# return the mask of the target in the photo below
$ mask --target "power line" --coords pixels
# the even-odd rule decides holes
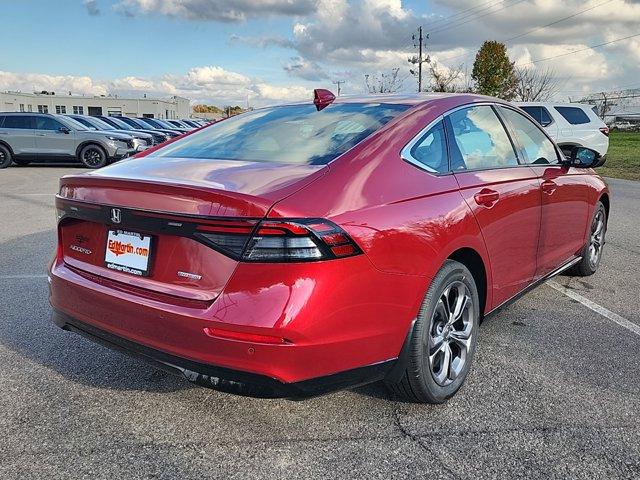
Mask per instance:
[[[447,26],[430,31],[430,33],[437,33],[452,29],[454,29],[471,22],[497,13],[511,7],[528,0],[517,0],[510,4],[504,5],[500,8],[481,15],[474,18],[470,18],[467,20],[459,23],[455,23],[455,21],[453,25],[447,25]]]
[[[535,60],[517,65],[518,66],[524,66],[538,63],[578,53],[589,50],[600,48],[621,41],[630,39],[636,37],[640,36],[640,33],[635,34],[620,38],[610,41],[594,45],[557,55],[540,59]]]
[[[608,0],[603,2],[568,16],[562,18],[555,21],[534,29],[510,38],[504,41],[505,43],[525,36],[548,27],[562,22],[575,17],[599,7],[612,2],[614,0]]]
[[[549,23],[526,32],[515,36],[505,40],[502,42],[506,43],[544,29],[550,26],[552,26],[567,20],[578,16],[608,3],[610,3],[614,0],[608,0],[598,4],[589,8],[583,10]],[[465,58],[469,57],[473,55],[473,53],[466,53],[462,54],[444,58],[439,60],[445,61],[463,57]]]
[[[455,13],[437,20],[431,22],[427,22],[425,26],[427,28],[431,27],[435,25],[446,21],[462,15],[468,12],[473,12],[471,11],[478,10],[472,13],[477,13],[499,3],[502,3],[506,0],[501,0],[495,1],[491,0]],[[483,8],[480,7],[488,4],[492,4],[487,7]],[[460,20],[459,18],[455,21]]]

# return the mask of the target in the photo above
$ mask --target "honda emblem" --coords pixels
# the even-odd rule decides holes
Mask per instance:
[[[111,211],[111,220],[113,223],[120,224],[121,222],[121,210],[117,208],[112,208]]]

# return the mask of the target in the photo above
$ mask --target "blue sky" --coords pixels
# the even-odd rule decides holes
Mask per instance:
[[[403,83],[399,90],[410,91],[416,87],[406,59],[412,52],[411,34],[420,23],[431,33],[428,50],[439,68],[471,70],[474,53],[485,39],[505,40],[532,31],[521,38],[506,43],[512,60],[529,68],[552,68],[561,81],[560,97],[574,96],[615,86],[635,86],[640,62],[640,37],[538,63],[540,60],[640,32],[640,4],[634,0],[604,0],[552,2],[546,0],[452,1],[348,0],[123,0],[32,0],[18,1],[0,0],[4,20],[0,35],[0,90],[59,89],[89,94],[118,93],[166,95],[176,94],[211,103],[241,102],[248,98],[256,104],[303,96],[316,86],[331,87],[334,79],[346,80],[345,92],[360,93],[365,89],[364,75],[377,76],[399,67]]]

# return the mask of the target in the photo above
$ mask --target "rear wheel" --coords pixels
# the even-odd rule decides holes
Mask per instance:
[[[80,152],[79,157],[80,161],[88,168],[95,169],[103,167],[107,164],[107,156],[104,150],[99,146],[94,144],[90,144],[82,148]]]
[[[602,202],[597,202],[591,224],[588,240],[581,253],[582,258],[580,262],[575,265],[567,271],[567,275],[578,276],[589,276],[595,273],[599,266],[602,256],[602,251],[605,241],[606,228],[607,224],[606,210]]]
[[[479,296],[473,276],[463,264],[452,260],[448,260],[434,278],[420,309],[410,342],[409,355],[406,370],[398,383],[386,383],[394,393],[411,402],[432,403],[442,403],[455,394],[465,381],[474,357],[478,331],[480,308]]]
[[[6,168],[11,164],[12,160],[11,152],[4,146],[0,144],[0,169],[5,168]]]

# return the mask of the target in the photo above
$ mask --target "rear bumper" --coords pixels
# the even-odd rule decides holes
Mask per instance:
[[[53,321],[60,328],[80,334],[98,343],[141,359],[165,371],[185,378],[199,385],[236,394],[265,398],[302,398],[320,395],[333,391],[378,381],[395,372],[394,366],[399,360],[390,360],[330,375],[292,383],[285,383],[267,376],[198,362],[161,351],[133,342],[90,325],[54,309]]]

